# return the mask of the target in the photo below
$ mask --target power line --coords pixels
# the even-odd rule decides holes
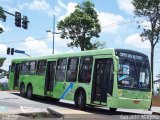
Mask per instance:
[[[103,27],[102,28],[114,27],[115,26],[123,25],[131,23],[136,22],[135,20],[133,21],[129,21],[116,24],[116,23],[111,24]]]

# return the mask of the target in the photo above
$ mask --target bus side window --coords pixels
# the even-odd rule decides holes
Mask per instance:
[[[30,61],[29,64],[29,74],[33,75],[34,73],[35,75],[36,65],[36,61]]]
[[[39,75],[45,75],[46,67],[46,60],[41,60],[39,61],[38,62],[37,66],[37,70],[36,74]]]
[[[82,57],[80,61],[79,76],[79,77],[78,81],[84,83],[89,83],[91,78],[91,74],[93,61],[93,57]]]
[[[77,73],[79,60],[78,58],[70,58],[68,59],[67,72],[67,76],[66,81],[69,82],[75,82],[77,77]]]
[[[67,59],[58,59],[57,65],[56,76],[56,81],[60,81],[63,82],[65,78],[65,74],[66,70]]]
[[[29,63],[27,62],[23,62],[22,65],[21,74],[28,74],[28,69]]]

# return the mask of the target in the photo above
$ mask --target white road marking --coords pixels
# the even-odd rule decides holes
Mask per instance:
[[[20,109],[25,113],[26,113],[22,106],[20,106]]]

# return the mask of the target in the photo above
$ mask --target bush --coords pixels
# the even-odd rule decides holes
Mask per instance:
[[[0,90],[4,90],[2,91],[8,90],[8,83],[6,82],[2,82],[4,83],[0,83]]]

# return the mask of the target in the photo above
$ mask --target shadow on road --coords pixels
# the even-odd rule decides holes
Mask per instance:
[[[74,106],[76,105],[62,102],[57,102],[55,99],[47,97],[33,96],[35,97],[31,100],[34,101],[41,103],[53,105],[65,108],[73,109],[74,110],[79,110]],[[87,106],[85,111],[88,112],[97,114],[108,115],[137,115],[136,113],[124,112],[119,111],[113,112],[109,111],[111,110],[106,109],[98,108]],[[20,96],[20,94],[18,93],[10,93],[18,96]]]

